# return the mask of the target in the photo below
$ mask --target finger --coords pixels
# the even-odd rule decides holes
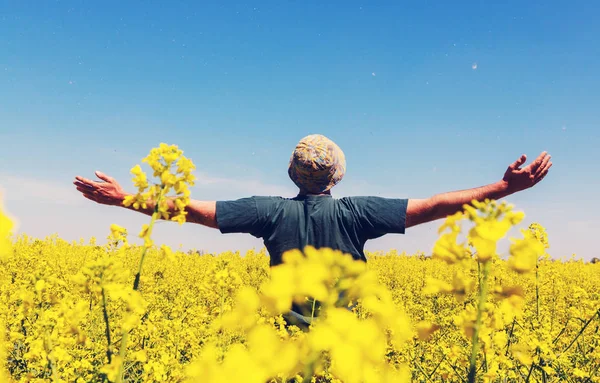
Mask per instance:
[[[76,180],[80,181],[82,183],[93,186],[93,185],[97,184],[97,183],[93,181],[86,178],[80,176],[76,176]]]
[[[84,187],[79,187],[79,186],[75,188],[85,195],[97,195],[97,191],[96,190]]]
[[[536,184],[540,182],[545,178],[548,173],[551,166],[551,165],[544,169],[544,171],[542,171],[538,178],[537,177],[534,183]]]
[[[73,184],[78,187],[87,188],[92,188],[95,186],[87,184],[80,181],[74,181]]]
[[[552,166],[552,162],[549,162],[548,164],[542,172],[537,176],[535,181],[534,182],[534,183],[538,183],[539,182],[544,178],[545,178],[549,171]]]
[[[114,180],[113,178],[99,171],[96,171],[95,173],[97,177],[104,181],[109,182],[113,182]]]
[[[544,150],[528,167],[528,169],[532,172],[536,172],[536,171],[539,167],[543,161],[547,154],[546,150],[545,152]]]
[[[537,169],[535,174],[536,178],[541,172],[545,170],[548,165],[551,158],[551,156],[550,155],[546,155],[543,160]]]
[[[514,170],[518,169],[526,160],[527,158],[526,154],[523,154],[522,156],[518,158],[515,162],[512,163],[509,167]]]

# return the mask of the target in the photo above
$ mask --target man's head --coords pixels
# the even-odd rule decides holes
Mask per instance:
[[[304,137],[297,145],[291,157],[289,165],[288,174],[293,182],[299,187],[301,193],[319,194],[328,192],[334,186],[342,180],[346,170],[346,162],[344,154],[340,148],[332,141],[323,135],[314,134]]]

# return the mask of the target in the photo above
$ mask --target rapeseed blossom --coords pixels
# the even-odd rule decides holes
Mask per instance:
[[[4,259],[10,254],[12,246],[11,241],[12,230],[14,229],[14,224],[13,220],[8,217],[4,211],[3,206],[3,202],[0,197],[0,260]]]
[[[50,380],[52,375],[48,360],[53,360],[56,377],[68,382],[87,382],[115,376],[123,361],[126,379],[131,382],[224,381],[231,379],[250,381],[252,371],[233,367],[245,360],[255,366],[259,378],[269,375],[279,382],[305,376],[304,369],[294,364],[309,360],[309,349],[320,349],[324,359],[316,358],[313,373],[321,381],[347,381],[341,378],[354,373],[352,366],[331,363],[330,358],[362,357],[363,379],[385,344],[382,372],[375,379],[394,381],[397,375],[407,374],[409,381],[431,380],[462,381],[469,364],[470,343],[477,314],[476,305],[480,278],[474,258],[467,266],[400,253],[368,254],[369,261],[348,289],[348,296],[380,294],[383,298],[362,298],[350,311],[338,301],[332,308],[333,314],[322,312],[310,332],[283,328],[279,315],[270,313],[280,295],[294,296],[293,287],[285,294],[264,296],[272,273],[265,250],[241,256],[235,252],[198,256],[175,251],[173,261],[166,261],[164,251],[156,246],[149,248],[139,291],[134,296],[131,283],[138,268],[140,245],[116,249],[91,243],[71,243],[52,237],[40,241],[23,235],[13,243],[14,254],[0,271],[0,319],[7,327],[6,369],[15,381]],[[515,273],[503,259],[495,260],[488,279],[490,286],[482,321],[480,358],[476,360],[489,381],[523,381],[532,367],[531,376],[541,382],[543,370],[547,381],[574,380],[577,369],[597,380],[599,336],[594,330],[600,322],[597,312],[600,302],[600,274],[597,266],[574,259],[555,261],[540,259],[540,314],[537,320],[535,280],[531,273]],[[111,335],[112,363],[107,358],[106,326],[103,317],[102,286],[106,286],[106,303]],[[446,284],[451,292],[428,295],[423,291],[428,276]],[[125,359],[118,357],[122,328],[131,329]],[[461,298],[453,290],[460,290],[457,279],[471,286]],[[362,333],[375,347],[358,350]],[[405,314],[396,326],[388,309]],[[333,322],[343,317],[345,333]],[[338,341],[348,348],[348,355],[334,345]],[[401,331],[395,344],[392,330]],[[372,326],[374,320],[389,326]]]

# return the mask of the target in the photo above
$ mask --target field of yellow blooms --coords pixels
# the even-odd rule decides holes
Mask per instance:
[[[116,224],[107,229],[109,243],[100,246],[95,241],[71,243],[56,237],[37,239],[22,235],[13,237],[11,220],[0,211],[0,322],[2,326],[0,382],[466,382],[600,382],[600,265],[574,259],[555,261],[547,256],[548,241],[544,228],[534,222],[519,238],[512,239],[509,255],[501,258],[495,251],[510,229],[524,220],[523,214],[493,200],[474,204],[443,222],[431,256],[399,253],[369,254],[365,264],[333,250],[308,248],[284,254],[285,264],[270,269],[266,252],[207,254],[183,253],[152,242],[153,223],[160,218],[184,222],[194,166],[176,146],[162,145],[143,160],[152,168],[157,181],[153,186],[139,165],[131,169],[139,195],[124,202],[141,206],[151,200],[157,201],[154,214],[138,235],[145,239],[142,246],[129,245],[127,231]],[[295,300],[312,308],[313,323],[308,330],[286,325],[283,316]],[[174,198],[175,214],[167,212],[166,198]]]

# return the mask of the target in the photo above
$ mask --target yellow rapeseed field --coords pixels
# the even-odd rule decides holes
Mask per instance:
[[[508,258],[498,256],[496,246],[508,240],[507,231],[524,220],[523,214],[498,201],[475,202],[443,223],[431,256],[401,253],[369,254],[367,264],[330,249],[308,248],[285,253],[284,264],[270,269],[266,252],[207,254],[183,253],[151,242],[153,223],[161,217],[183,223],[195,166],[177,147],[163,144],[143,160],[153,169],[154,185],[138,164],[132,170],[139,195],[124,202],[140,207],[149,199],[160,201],[148,224],[141,228],[142,246],[129,245],[126,230],[116,224],[107,229],[108,244],[99,246],[94,239],[72,243],[56,237],[36,239],[23,235],[12,237],[13,225],[0,206],[0,321],[2,325],[0,382],[444,382],[600,382],[600,266],[575,259],[556,261],[547,256],[548,240],[543,226],[533,223],[511,242]],[[321,308],[308,314],[317,318],[309,330],[285,326],[282,316],[296,300]],[[179,213],[174,217],[168,216],[165,197],[175,198]]]

